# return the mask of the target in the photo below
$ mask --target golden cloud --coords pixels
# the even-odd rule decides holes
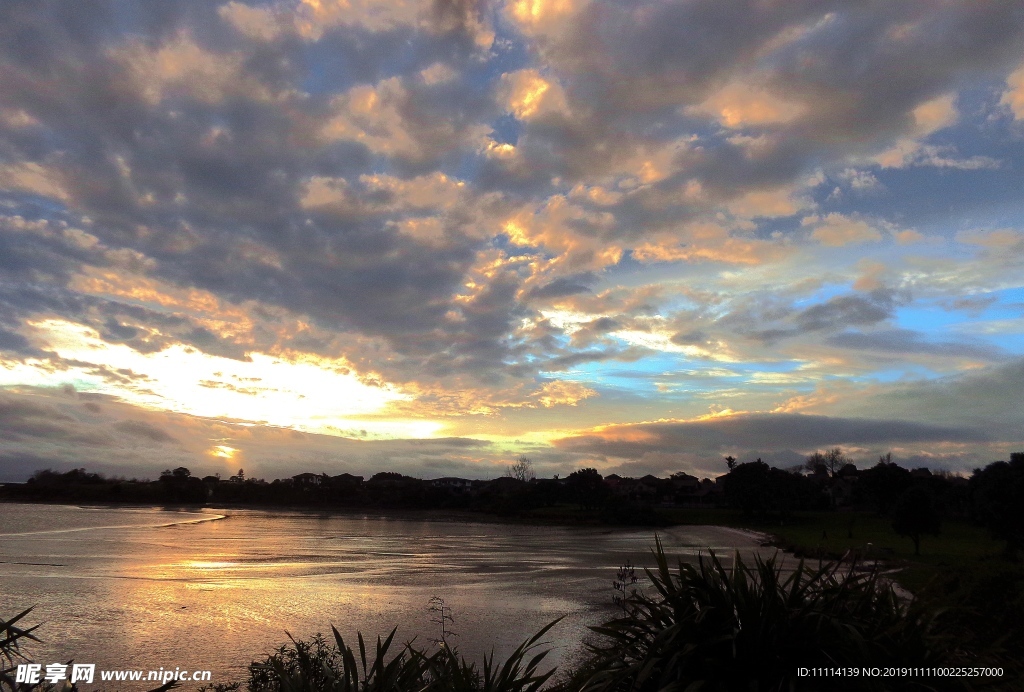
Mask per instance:
[[[874,157],[874,162],[885,168],[900,168],[909,165],[928,153],[922,141],[931,134],[956,123],[959,116],[956,106],[956,93],[942,95],[921,104],[912,111],[913,126],[911,135],[899,138],[893,146]],[[930,157],[935,158],[934,152]]]
[[[1008,107],[1014,115],[1015,119],[1020,120],[1024,119],[1024,63],[1006,79],[1006,89],[1002,95],[1000,103]]]
[[[698,106],[687,108],[689,112],[713,116],[724,126],[733,129],[788,123],[802,116],[806,109],[803,104],[793,103],[747,81],[734,81],[714,93]]]
[[[576,406],[580,401],[597,395],[596,391],[577,382],[569,381],[553,381],[546,383],[533,395],[542,407],[549,408],[560,405]]]
[[[446,22],[436,11],[437,5],[433,0],[301,0],[298,7],[290,16],[293,30],[306,41],[318,41],[327,30],[339,26],[358,26],[372,32],[383,32],[402,27],[414,27],[434,32],[445,32],[456,28],[451,21]],[[470,12],[461,18],[458,27],[471,33],[476,47],[485,50],[492,46],[495,36],[494,32],[479,13]]]
[[[543,77],[536,69],[526,69],[515,72],[503,74],[501,78],[501,89],[506,108],[520,120],[527,120],[553,113],[568,115],[568,107],[564,92],[556,80]]]
[[[264,41],[272,41],[281,35],[285,29],[280,15],[270,8],[254,7],[233,0],[218,8],[218,14],[239,32],[251,38]]]
[[[134,40],[109,50],[110,57],[124,66],[124,73],[144,100],[152,106],[159,104],[168,94],[183,93],[200,102],[211,104],[221,103],[227,96],[239,96],[258,101],[269,101],[275,98],[268,88],[251,75],[243,66],[244,58],[241,53],[214,53],[198,45],[188,31],[181,31],[154,49],[142,41]]]
[[[726,207],[730,213],[738,217],[747,219],[760,218],[770,218],[791,216],[806,208],[809,203],[805,200],[801,199],[796,186],[787,186],[771,190],[753,190],[729,202]]]
[[[589,0],[516,0],[505,7],[508,15],[524,33],[533,34],[550,33],[565,20],[589,4]]]
[[[405,116],[405,109],[410,107],[410,96],[401,77],[391,77],[374,85],[360,84],[331,100],[331,110],[333,114],[319,130],[320,137],[327,141],[348,140],[364,143],[373,153],[416,159],[462,146],[482,149],[491,130],[486,124],[477,124],[461,129],[453,121],[435,119],[427,126],[413,124]]]
[[[55,170],[34,162],[20,162],[0,165],[0,188],[8,190],[18,190],[66,202],[70,197],[61,183],[60,176]]]
[[[864,221],[850,218],[841,214],[833,212],[822,218],[814,215],[802,219],[802,225],[815,227],[810,236],[815,240],[824,245],[832,247],[839,247],[870,242],[879,242],[882,238],[882,234],[874,227]]]

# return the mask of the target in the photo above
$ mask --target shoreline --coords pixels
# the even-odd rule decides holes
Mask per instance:
[[[504,516],[466,510],[444,509],[327,507],[313,507],[306,505],[262,505],[219,503],[190,503],[170,504],[148,503],[96,503],[55,500],[32,500],[0,498],[0,504],[50,505],[69,506],[96,509],[153,509],[196,512],[206,510],[224,514],[223,519],[230,519],[233,512],[240,510],[286,514],[318,515],[440,523],[472,523],[484,525],[509,525],[604,529],[608,531],[624,531],[646,529],[654,531],[679,530],[691,526],[713,527],[751,540],[760,548],[774,548],[790,559],[810,561],[815,559],[842,564],[844,555],[828,553],[814,556],[805,548],[769,531],[714,522],[703,523],[671,522],[661,526],[637,524],[610,524],[588,516],[575,517],[531,516]],[[906,566],[884,559],[873,561],[879,569],[894,575],[902,571]],[[900,590],[908,594],[912,593],[890,576],[890,581]]]
[[[610,524],[587,516],[563,520],[548,516],[506,516],[468,510],[448,509],[327,507],[318,507],[306,505],[279,505],[212,503],[179,503],[89,502],[60,499],[35,499],[0,497],[0,504],[53,505],[111,509],[124,508],[164,509],[170,511],[186,510],[190,511],[207,510],[227,512],[241,510],[276,512],[291,512],[348,516],[355,515],[380,518],[401,518],[411,520],[492,524],[514,524],[538,526],[595,527],[634,529],[639,528],[666,528],[685,524],[670,523],[662,527],[653,527],[641,524]]]

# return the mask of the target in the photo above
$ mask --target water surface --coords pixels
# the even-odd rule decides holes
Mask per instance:
[[[169,668],[210,669],[219,682],[243,678],[247,663],[286,641],[285,631],[302,638],[336,626],[344,636],[385,634],[398,625],[398,639],[426,644],[439,634],[427,608],[431,596],[441,596],[454,613],[455,644],[469,657],[478,658],[493,647],[500,657],[556,617],[565,617],[548,636],[555,648],[553,661],[573,660],[590,625],[608,617],[615,571],[626,560],[649,565],[654,531],[547,527],[302,512],[210,509],[179,511],[157,508],[93,508],[72,506],[0,504],[0,612],[8,616],[34,604],[31,621],[44,623],[37,634],[45,641],[29,650],[38,663],[74,660],[107,668]],[[689,559],[709,548],[728,553],[757,549],[755,540],[742,532],[716,527],[680,527],[659,532],[668,552]]]

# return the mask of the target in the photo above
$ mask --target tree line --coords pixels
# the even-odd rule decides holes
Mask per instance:
[[[564,478],[536,479],[530,460],[522,456],[509,466],[506,476],[482,482],[455,478],[425,480],[393,472],[378,472],[368,479],[346,473],[335,475],[306,473],[271,481],[246,476],[243,469],[225,480],[217,476],[196,477],[185,467],[165,470],[157,481],[105,477],[84,469],[36,471],[26,484],[9,484],[0,488],[0,497],[32,501],[111,502],[170,504],[207,504],[371,509],[464,510],[512,517],[534,509],[560,506],[576,510],[576,517],[616,524],[659,525],[668,523],[657,510],[672,506],[730,507],[741,511],[750,522],[784,522],[800,511],[845,509],[875,512],[891,518],[894,531],[913,540],[918,550],[923,536],[937,533],[945,519],[969,520],[987,527],[997,539],[1005,541],[1007,554],[1016,555],[1024,548],[1024,453],[1012,453],[1009,460],[993,462],[968,477],[900,466],[887,454],[871,467],[861,470],[838,448],[810,454],[801,469],[782,470],[757,459],[743,463],[726,456],[727,473],[713,481],[701,480],[680,472],[669,478],[621,478],[614,474],[606,477],[593,468],[578,469]]]
[[[802,473],[773,468],[759,459],[741,464],[732,457],[726,457],[728,472],[723,478],[725,502],[753,520],[784,521],[799,511],[843,508],[874,512],[889,517],[895,532],[912,540],[918,554],[923,536],[938,534],[945,519],[968,520],[987,527],[994,537],[1005,542],[1007,555],[1016,556],[1024,547],[1024,453],[1012,453],[1008,461],[997,461],[975,470],[967,477],[922,468],[907,469],[892,460],[891,454],[883,455],[871,468],[860,470],[839,448],[809,455]]]

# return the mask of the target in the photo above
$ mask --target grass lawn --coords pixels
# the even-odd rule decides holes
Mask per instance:
[[[666,509],[659,512],[677,524],[714,524],[747,528],[776,535],[782,548],[808,556],[839,557],[851,548],[867,559],[874,558],[902,568],[897,581],[912,591],[917,591],[943,569],[970,566],[980,558],[1001,553],[1004,544],[991,538],[985,529],[961,521],[944,521],[939,536],[926,536],[921,539],[921,555],[915,557],[912,540],[899,536],[892,530],[889,520],[870,512],[800,512],[781,523],[758,522],[745,518],[737,509]]]

